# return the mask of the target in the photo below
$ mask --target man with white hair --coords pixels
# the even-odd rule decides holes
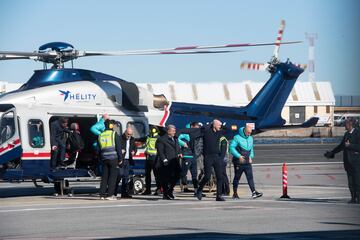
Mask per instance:
[[[176,129],[174,125],[169,125],[166,127],[167,133],[161,137],[156,141],[156,146],[158,159],[156,164],[160,174],[160,183],[163,190],[163,200],[172,200],[176,198],[173,193],[175,185],[180,178],[180,171],[181,171],[179,159],[183,156],[180,151],[180,147],[177,139],[175,135],[176,133]]]
[[[205,185],[210,179],[212,171],[212,168],[214,168],[216,177],[217,185],[216,201],[226,201],[222,196],[222,187],[223,183],[222,170],[223,161],[220,157],[220,139],[224,134],[222,128],[222,124],[220,120],[214,119],[211,125],[199,128],[182,129],[181,133],[186,133],[190,134],[190,138],[195,139],[200,137],[203,138],[203,144],[204,166],[204,176],[200,182],[198,189],[196,193],[196,197],[201,200],[203,196],[202,190]]]

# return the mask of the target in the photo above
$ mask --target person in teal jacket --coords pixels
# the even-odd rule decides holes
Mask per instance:
[[[90,129],[90,130],[94,135],[99,136],[105,129],[105,121],[110,118],[109,117],[108,114],[105,113],[99,120],[98,122],[93,125]]]
[[[98,137],[104,130],[105,132],[105,121],[110,118],[109,117],[107,113],[106,113],[98,120],[99,121],[92,126],[91,125],[90,131],[97,137],[96,139],[98,139]],[[101,175],[102,173],[102,162],[100,161],[99,160],[96,164],[96,169],[98,173],[98,175]],[[93,148],[95,152],[98,152],[98,141],[96,140],[93,144]]]
[[[251,136],[252,130],[251,126],[248,125],[239,129],[239,134],[235,135],[235,136],[231,142],[229,148],[230,152],[233,156],[233,162],[235,174],[233,181],[233,192],[234,190],[233,197],[235,199],[240,199],[237,193],[238,185],[242,174],[244,171],[248,182],[248,184],[252,193],[252,198],[257,198],[262,196],[262,193],[256,191],[254,182],[253,177],[252,165],[254,156],[253,141],[253,137]]]
[[[190,139],[190,135],[188,134],[180,134],[178,138],[178,142],[181,148],[182,154],[183,154],[183,158],[181,166],[181,179],[182,191],[185,192],[190,192],[192,191],[188,189],[187,182],[187,173],[190,169],[194,191],[195,192],[196,192],[198,187],[197,172],[197,162],[195,158],[194,157],[194,139]],[[197,127],[193,124],[188,124],[187,123],[186,128],[190,128]]]

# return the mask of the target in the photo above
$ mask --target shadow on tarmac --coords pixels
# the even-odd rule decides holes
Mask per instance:
[[[343,199],[328,199],[324,198],[318,199],[320,198],[298,198],[282,199],[280,198],[277,200],[282,201],[295,202],[312,203],[340,203],[344,202]]]
[[[264,240],[275,239],[279,240],[286,239],[359,239],[360,235],[360,230],[343,230],[341,231],[325,231],[303,232],[281,233],[259,234],[232,234],[212,232],[198,233],[179,234],[169,235],[163,235],[147,236],[137,237],[115,238],[112,239],[116,239],[142,240],[164,239],[179,240],[179,239],[196,240],[207,240],[224,239],[228,240],[237,239],[257,239]]]

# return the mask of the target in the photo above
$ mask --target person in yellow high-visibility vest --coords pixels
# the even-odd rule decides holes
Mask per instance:
[[[103,171],[100,186],[100,199],[113,200],[117,199],[114,195],[116,185],[116,181],[118,173],[118,168],[122,161],[122,157],[120,137],[113,129],[113,124],[108,118],[105,122],[105,130],[98,136],[99,155],[103,163]]]
[[[157,156],[156,141],[158,140],[159,136],[159,131],[154,125],[150,130],[149,136],[147,137],[145,151],[146,156],[145,169],[145,185],[146,190],[144,191],[143,195],[150,195],[151,193],[151,172],[153,171],[155,178],[156,185],[156,189],[154,195],[158,195],[160,192],[160,181],[159,183],[157,168],[155,168],[156,156]]]

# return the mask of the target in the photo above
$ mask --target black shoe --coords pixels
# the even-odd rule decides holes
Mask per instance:
[[[163,194],[163,200],[173,200],[173,198],[172,198],[167,194]]]
[[[356,199],[353,198],[347,202],[350,204],[355,204],[356,203]]]
[[[151,191],[145,190],[147,191],[145,191],[140,195],[151,195]]]
[[[201,190],[199,190],[195,193],[196,195],[194,196],[196,196],[198,200],[202,200],[203,194]]]
[[[237,193],[234,193],[232,197],[234,199],[239,199],[239,197]]]
[[[197,197],[197,192],[195,190],[194,195],[194,197]],[[206,194],[202,193],[202,197],[206,197]]]
[[[175,199],[175,197],[173,193],[171,192],[170,192],[166,195],[172,199]]]
[[[252,193],[252,197],[253,199],[258,198],[263,196],[263,193],[255,191]]]
[[[216,201],[226,201],[225,198],[224,198],[221,196],[217,196],[216,199]]]
[[[121,198],[126,199],[130,199],[133,197],[131,195],[127,194],[121,194]]]

